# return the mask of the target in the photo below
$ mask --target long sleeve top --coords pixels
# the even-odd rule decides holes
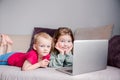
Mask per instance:
[[[59,53],[58,55],[57,52],[55,53],[51,53],[50,58],[50,60],[49,67],[53,67],[57,68],[62,67],[67,67],[72,66],[73,61],[73,57],[72,52],[65,54],[64,55]]]

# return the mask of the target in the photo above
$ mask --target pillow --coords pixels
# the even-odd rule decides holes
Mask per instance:
[[[113,25],[108,25],[104,26],[96,27],[91,27],[87,28],[89,27],[85,28],[77,28],[74,34],[75,36],[74,35],[75,39],[79,40],[80,39],[84,39],[82,40],[87,39],[110,39],[112,34]]]
[[[30,47],[28,50],[28,51],[32,49],[33,43],[33,41],[34,35],[40,32],[44,32],[48,33],[52,38],[54,34],[54,32],[58,29],[47,28],[35,27],[34,28],[33,33],[31,38]]]
[[[112,37],[109,41],[108,54],[108,65],[120,68],[120,35],[116,35]]]

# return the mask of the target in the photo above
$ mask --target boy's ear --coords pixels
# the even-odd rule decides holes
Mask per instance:
[[[36,50],[36,46],[37,45],[33,44],[33,49]]]

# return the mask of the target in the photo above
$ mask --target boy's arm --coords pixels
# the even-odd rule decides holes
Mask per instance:
[[[31,70],[36,69],[40,67],[47,67],[47,66],[49,62],[47,59],[44,59],[44,60],[37,62],[39,63],[32,64],[27,60],[25,61],[22,67],[22,71]]]

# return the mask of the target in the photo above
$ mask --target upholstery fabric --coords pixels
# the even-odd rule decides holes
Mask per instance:
[[[114,66],[115,67],[119,67],[120,69],[120,35],[115,35],[117,36],[113,36],[109,41],[108,55],[108,65]]]
[[[101,26],[97,27],[88,27],[84,28],[80,27],[82,28],[77,28],[74,34],[75,34],[75,38],[76,40],[80,40],[83,39],[81,40],[90,39],[110,39],[112,35],[113,25],[114,24],[110,24],[110,25]]]
[[[98,71],[92,72],[87,73],[74,76],[69,75],[58,71],[56,70],[54,69],[56,68],[41,68],[33,70],[27,71],[21,71],[21,68],[13,66],[6,66],[2,65],[1,67],[0,65],[0,80],[120,80],[120,69],[118,68],[113,67],[109,66],[107,66],[107,69]]]
[[[31,36],[32,35],[9,35],[10,37],[13,41],[12,51],[15,51],[20,52],[18,51],[22,52],[26,52],[28,49],[30,44]]]

